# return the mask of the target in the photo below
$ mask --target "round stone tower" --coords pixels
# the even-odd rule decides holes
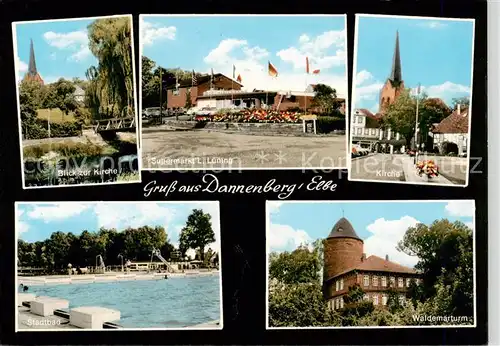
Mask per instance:
[[[324,264],[323,277],[325,281],[361,263],[363,254],[363,240],[359,238],[351,224],[347,219],[343,217],[334,225],[324,245]]]

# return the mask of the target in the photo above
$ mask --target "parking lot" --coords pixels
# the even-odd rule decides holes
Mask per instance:
[[[327,169],[335,167],[346,167],[346,135],[308,137],[255,135],[218,132],[204,130],[174,131],[165,130],[154,132],[144,132],[142,136],[142,147],[143,169],[222,169],[257,168],[320,168]]]

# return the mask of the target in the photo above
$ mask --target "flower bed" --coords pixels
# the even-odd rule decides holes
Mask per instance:
[[[249,110],[244,110],[236,113],[222,113],[206,116],[196,116],[195,120],[199,122],[227,122],[250,123],[298,123],[300,114],[297,112],[281,111]]]
[[[425,160],[427,161],[423,161],[416,163],[417,174],[420,176],[426,175],[428,178],[433,178],[438,176],[439,174],[439,169],[435,162],[431,160]]]

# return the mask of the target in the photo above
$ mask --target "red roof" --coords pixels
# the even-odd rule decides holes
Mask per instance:
[[[366,109],[357,109],[357,112],[366,117],[367,119],[365,127],[368,128],[377,128],[381,127],[379,122],[381,118],[382,114],[378,113],[374,115],[373,113]]]
[[[394,273],[417,274],[419,273],[416,270],[384,259],[377,256],[372,255],[363,260],[362,262],[351,268],[335,276],[338,276],[355,270],[364,271],[372,271]]]
[[[468,133],[469,125],[468,107],[459,113],[457,110],[453,111],[449,116],[444,119],[438,124],[435,126],[432,132],[435,133],[444,133],[442,134],[458,133],[463,134]]]

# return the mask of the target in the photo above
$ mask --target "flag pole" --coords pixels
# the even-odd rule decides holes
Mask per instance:
[[[233,75],[231,81],[231,106],[235,105],[234,104],[234,88],[233,84],[235,76],[235,67],[233,64]]]
[[[268,105],[268,91],[269,87],[267,85],[266,90],[266,108],[264,109],[268,110],[269,106]],[[267,75],[268,81],[270,80],[269,71],[268,72],[268,77]]]
[[[307,86],[308,88],[307,81],[307,74],[306,72],[305,83],[306,81],[306,86],[305,90],[306,92],[304,97],[305,99],[305,111],[304,115],[307,115]]]
[[[160,86],[159,95],[160,111],[159,115],[160,119],[160,123],[161,125],[162,117],[162,88],[163,84],[162,75],[162,69],[160,66]]]

